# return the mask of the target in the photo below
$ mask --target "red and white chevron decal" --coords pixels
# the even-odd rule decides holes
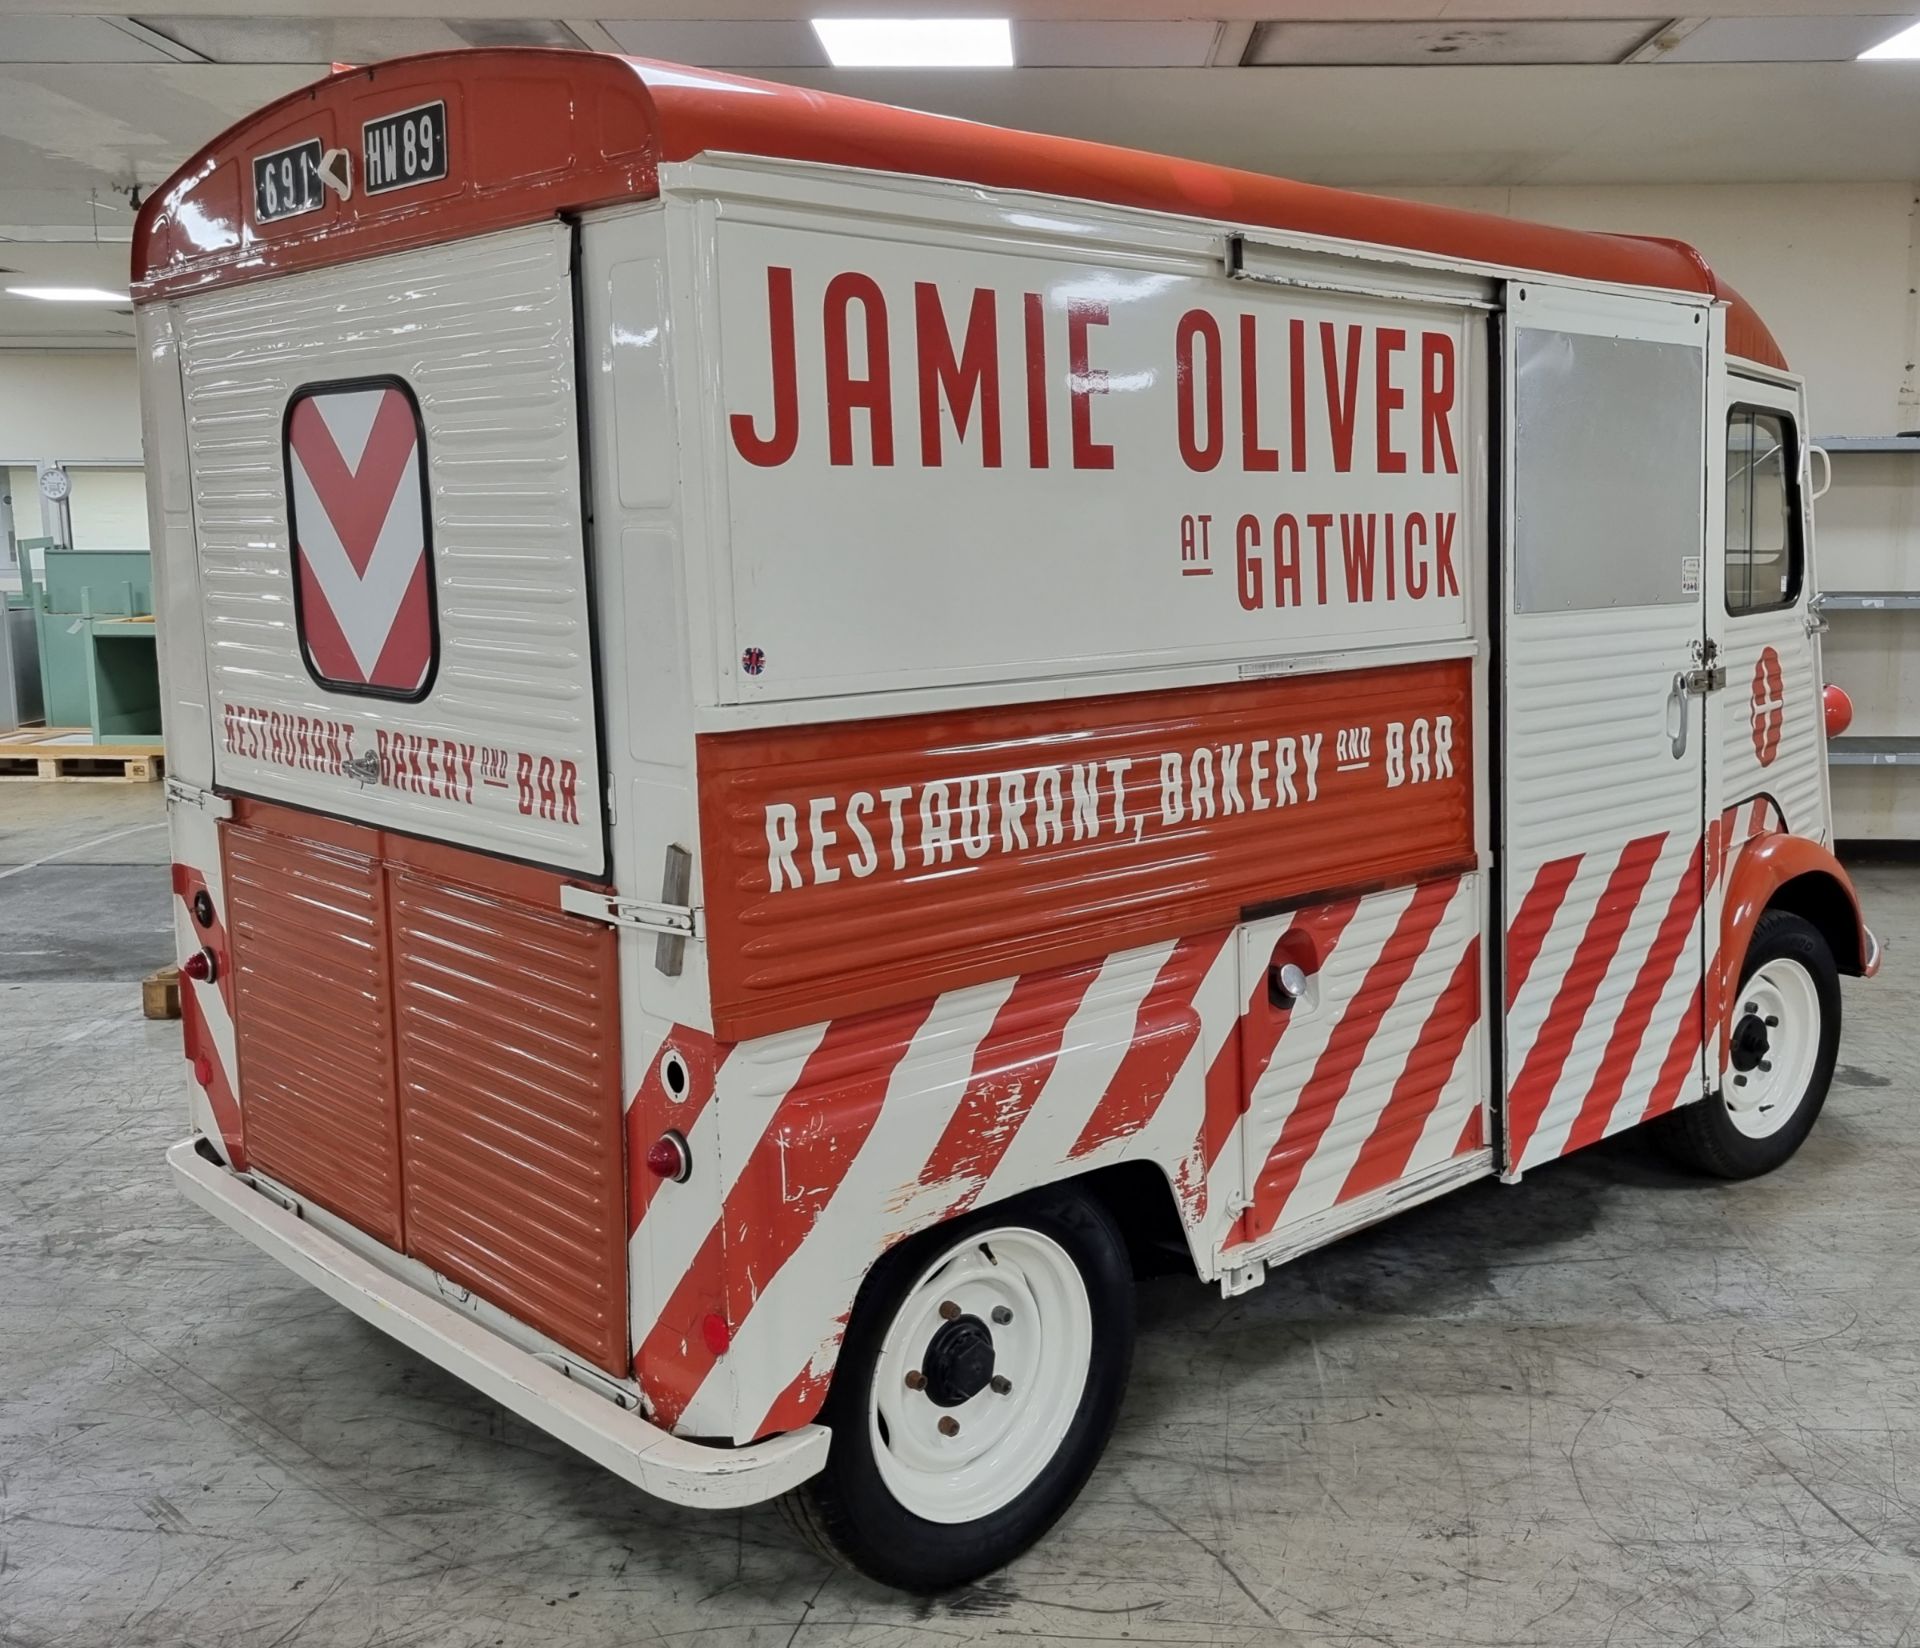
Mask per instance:
[[[396,383],[314,391],[295,398],[286,426],[289,515],[300,600],[301,639],[316,675],[329,684],[409,696],[423,689],[435,660],[420,424],[410,395]]]

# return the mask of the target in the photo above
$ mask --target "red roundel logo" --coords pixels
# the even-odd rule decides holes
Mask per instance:
[[[1752,739],[1757,759],[1763,767],[1772,765],[1778,753],[1783,721],[1783,678],[1780,658],[1776,650],[1770,646],[1763,649],[1757,661],[1752,683],[1750,709]]]

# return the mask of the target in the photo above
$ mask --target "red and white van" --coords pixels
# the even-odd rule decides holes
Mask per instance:
[[[1170,1235],[1229,1294],[1291,1257],[1463,1183],[1526,1170],[1651,1118],[1707,1170],[1742,1177],[1786,1160],[1823,1103],[1839,1036],[1838,973],[1872,974],[1879,956],[1830,841],[1802,390],[1759,318],[1684,245],[1532,227],[611,56],[511,50],[425,56],[338,75],[265,108],[197,154],[141,213],[135,255],[193,1132],[170,1156],[186,1194],[340,1302],[651,1493],[698,1506],[792,1496],[799,1522],[875,1576],[922,1589],[977,1575],[1039,1536],[1087,1479],[1123,1397],[1133,1328],[1128,1246]]]

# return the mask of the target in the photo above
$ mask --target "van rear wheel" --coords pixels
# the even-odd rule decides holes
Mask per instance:
[[[1728,1076],[1721,1092],[1675,1112],[1670,1138],[1678,1154],[1701,1171],[1729,1180],[1766,1174],[1790,1159],[1810,1132],[1825,1101],[1835,1067],[1841,1022],[1838,970],[1824,937],[1806,919],[1775,909],[1764,914],[1756,926],[1744,961],[1741,985],[1732,1005]]]
[[[787,1499],[788,1520],[812,1543],[881,1582],[916,1592],[934,1592],[970,1581],[1012,1560],[1045,1533],[1078,1495],[1110,1436],[1130,1370],[1134,1328],[1133,1284],[1125,1241],[1102,1205],[1075,1189],[1039,1192],[914,1237],[884,1257],[869,1275],[851,1318],[824,1417],[834,1433],[826,1469]]]

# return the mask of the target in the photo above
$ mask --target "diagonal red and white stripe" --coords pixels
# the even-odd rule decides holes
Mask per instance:
[[[1508,929],[1507,1154],[1509,1166],[1522,1171],[1581,1147],[1681,1100],[1690,1074],[1697,1076],[1703,1027],[1701,927],[1709,843],[1696,834],[1655,832],[1628,840],[1621,848],[1553,860],[1532,872]]]
[[[1194,1247],[1207,1267],[1239,1239],[1312,1218],[1367,1222],[1374,1199],[1480,1148],[1478,877],[1453,878],[1300,911],[1261,926],[1260,943],[1291,939],[1322,946],[1317,1011],[1276,1023],[1266,1000],[1265,969],[1225,930],[1119,953],[1087,966],[1046,971],[947,993],[914,1009],[866,1015],[737,1045],[717,1067],[714,1097],[684,1119],[697,1159],[718,1165],[717,1217],[675,1218],[672,1186],[636,1209],[635,1308],[636,1368],[659,1420],[687,1432],[748,1437],[793,1427],[818,1412],[857,1286],[871,1263],[902,1235],[967,1209],[1121,1159],[1149,1159],[1173,1182]],[[1248,1106],[1249,1086],[1289,1084],[1300,1072],[1296,1104]],[[1271,1193],[1243,1220],[1243,1190],[1262,1162]],[[718,1351],[701,1330],[710,1311],[725,1319],[732,1341]]]

